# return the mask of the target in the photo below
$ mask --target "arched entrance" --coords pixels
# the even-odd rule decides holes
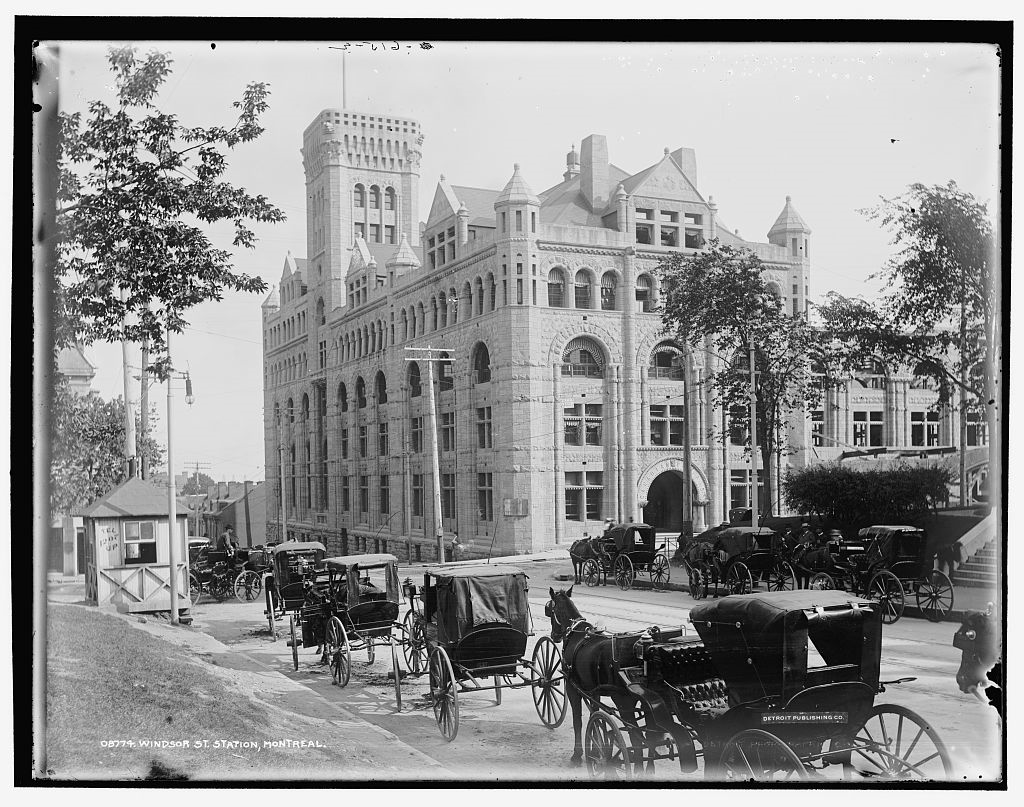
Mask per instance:
[[[684,517],[683,508],[685,478],[682,472],[677,470],[668,470],[661,473],[651,482],[643,510],[643,522],[663,531],[678,532],[682,530]],[[692,483],[691,499],[693,513],[691,517],[695,526],[702,521],[703,510],[697,485]]]

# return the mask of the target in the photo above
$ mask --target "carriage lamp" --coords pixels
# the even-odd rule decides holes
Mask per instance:
[[[186,404],[190,406],[194,404],[195,399],[193,394],[192,385],[191,379],[189,374],[186,374],[185,379],[186,391],[185,400]]]

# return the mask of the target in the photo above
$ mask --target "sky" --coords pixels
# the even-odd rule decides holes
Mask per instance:
[[[169,51],[175,64],[156,105],[190,125],[232,124],[232,103],[251,80],[269,82],[272,95],[262,138],[231,153],[228,180],[268,197],[289,217],[283,224],[257,226],[258,247],[233,255],[237,269],[276,283],[287,252],[305,257],[304,179],[299,151],[303,129],[322,109],[342,107],[341,49],[346,46],[347,108],[418,119],[424,134],[418,218],[425,219],[440,173],[452,184],[502,189],[517,163],[535,193],[560,182],[567,151],[592,132],[607,135],[610,161],[633,174],[661,159],[664,147],[696,149],[698,190],[718,204],[720,221],[749,240],[764,241],[788,194],[811,230],[811,301],[833,290],[872,299],[881,287],[871,278],[890,254],[889,236],[857,211],[902,192],[912,182],[931,184],[953,181],[989,205],[994,218],[999,182],[999,64],[991,46],[948,43],[544,43],[431,41],[429,50],[402,40],[359,46],[354,42],[139,42],[139,49]],[[222,302],[204,304],[186,313],[190,327],[174,341],[174,364],[192,377],[196,403],[186,408],[181,381],[175,383],[174,448],[176,471],[198,461],[214,479],[263,479],[261,295],[227,294]],[[105,43],[64,41],[60,45],[60,107],[68,112],[84,110],[90,100],[111,98]],[[94,345],[85,352],[98,369],[93,386],[106,399],[123,393],[120,345]],[[166,385],[153,385],[149,399],[158,406],[157,435],[164,441]],[[231,248],[227,228],[212,231],[220,247]],[[132,349],[134,373],[138,375],[138,350]]]

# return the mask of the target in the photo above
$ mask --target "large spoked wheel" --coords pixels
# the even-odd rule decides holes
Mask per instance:
[[[601,567],[599,563],[596,559],[590,558],[585,561],[582,570],[582,578],[586,586],[591,587],[595,587],[599,585],[601,580]]]
[[[809,590],[833,590],[836,588],[835,581],[832,576],[824,572],[819,572],[812,576],[808,584]]]
[[[930,571],[924,580],[918,584],[916,596],[917,606],[924,614],[927,619],[934,622],[939,622],[946,618],[952,609],[954,597],[952,584],[947,574],[935,569]]]
[[[259,576],[253,571],[246,570],[241,572],[235,579],[233,586],[234,594],[237,599],[242,602],[250,602],[255,600],[261,592],[262,586]]]
[[[726,575],[726,586],[730,594],[746,594],[751,592],[753,587],[753,581],[749,570],[745,563],[738,561],[730,566]]]
[[[403,621],[405,640],[403,644],[403,652],[407,666],[413,674],[419,674],[425,669],[427,662],[427,653],[426,642],[422,626],[415,617],[415,613],[411,609],[406,615]]]
[[[195,573],[190,573],[189,578],[189,591],[191,600],[193,604],[197,604],[202,596],[202,588],[201,583],[198,577]]]
[[[543,636],[537,641],[532,658],[532,670],[531,689],[536,710],[543,724],[550,729],[554,729],[561,725],[566,716],[567,700],[566,684],[564,675],[562,655],[556,644],[547,636]]]
[[[296,672],[299,666],[298,657],[298,646],[295,615],[289,615],[289,622],[292,653],[293,659],[293,667]]]
[[[705,561],[701,561],[697,565],[693,567],[693,578],[691,581],[691,594],[694,599],[704,599],[708,594],[712,571],[710,564]]]
[[[616,584],[621,590],[626,591],[630,590],[635,579],[635,570],[632,562],[628,556],[624,555],[619,555],[615,560],[613,566],[614,577]]]
[[[669,581],[670,577],[670,566],[668,558],[663,554],[660,553],[655,555],[649,567],[649,573],[653,590],[663,590]]]
[[[351,649],[342,622],[338,617],[333,616],[328,623],[325,637],[332,678],[332,684],[343,687],[347,685],[350,679],[351,671]]]
[[[799,758],[790,746],[773,734],[759,729],[749,729],[734,735],[723,747],[719,773],[726,782],[765,782],[796,781],[808,779],[808,773]]]
[[[394,681],[395,696],[396,702],[396,709],[400,712],[402,708],[401,681],[401,670],[398,658],[398,651],[395,643],[393,640],[389,642],[391,652]]]
[[[796,589],[796,578],[795,573],[791,565],[785,561],[779,560],[772,567],[769,572],[768,579],[768,587],[769,591],[790,591]]]
[[[867,720],[856,736],[849,765],[855,773],[865,778],[909,779],[916,780],[948,780],[952,774],[952,765],[945,745],[931,726],[919,715],[905,707],[889,704],[880,704],[875,706]]]
[[[268,629],[272,638],[276,640],[277,636],[275,624],[275,614],[271,587],[268,585],[265,589],[266,612],[268,623]]]
[[[592,778],[615,781],[632,779],[632,767],[629,748],[621,731],[613,717],[602,710],[597,710],[591,714],[586,727],[584,749],[587,771]]]
[[[459,728],[458,687],[448,655],[442,647],[436,647],[429,657],[429,681],[435,719],[440,732],[446,741],[450,742],[455,739]]]
[[[232,583],[228,575],[224,574],[213,574],[210,580],[209,587],[210,592],[219,602],[233,595],[232,587]]]
[[[884,624],[893,624],[903,615],[905,604],[903,586],[899,579],[892,573],[888,571],[880,571],[871,578],[867,588],[867,597],[880,603],[882,612],[882,620]]]

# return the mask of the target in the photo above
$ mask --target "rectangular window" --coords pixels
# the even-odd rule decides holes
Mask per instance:
[[[322,340],[319,344],[319,369],[325,369],[327,364],[327,342]]]
[[[927,446],[939,446],[939,413],[935,411],[929,411],[926,416],[927,442]]]
[[[441,434],[442,452],[448,452],[456,450],[455,435],[455,412],[441,413]]]
[[[664,247],[676,247],[679,245],[678,234],[678,229],[673,227],[660,226],[660,244]]]
[[[367,455],[367,426],[359,426],[359,456],[365,458]]]
[[[690,212],[684,214],[684,219],[686,224],[695,225],[702,225],[702,215],[695,213],[688,213]]]
[[[449,242],[447,249],[447,258],[450,262],[455,260],[455,242]]]
[[[586,508],[586,516],[588,520],[596,521],[600,520],[601,515],[603,492],[603,472],[599,471],[588,471],[585,476],[586,482],[585,498]]]
[[[487,449],[492,448],[492,407],[477,408],[478,444],[478,448]]]
[[[536,234],[536,212],[531,210],[531,232]]]
[[[368,476],[362,474],[359,478],[359,510],[364,519],[369,510],[369,491]]]
[[[507,228],[507,212],[501,212],[501,231],[502,233],[506,232]]]
[[[423,449],[423,416],[411,418],[411,449],[413,453],[422,453]]]
[[[988,434],[987,429],[988,425],[982,414],[975,412],[968,412],[967,417],[967,446],[971,447],[988,445]]]
[[[394,204],[395,200],[394,194],[388,191],[385,195],[385,210],[394,210],[395,206]]]
[[[732,469],[730,473],[730,508],[745,508],[750,506],[750,469]],[[765,513],[764,490],[764,470],[758,468],[758,490],[759,512]]]
[[[650,440],[652,445],[660,446],[671,445],[682,445],[686,420],[684,406],[650,405]]]
[[[455,474],[442,474],[441,481],[441,496],[442,518],[449,519],[454,519],[455,515]]]
[[[866,447],[868,444],[867,439],[868,435],[867,424],[867,412],[863,411],[855,411],[853,414],[853,444],[857,447]]]
[[[447,235],[449,239],[453,239],[455,236],[455,227],[453,226],[449,227],[447,231]]]
[[[424,515],[424,503],[423,474],[412,474],[412,516],[421,517]]]
[[[581,405],[576,405],[564,407],[563,411],[564,437],[563,437],[565,445],[578,446],[582,444],[581,432],[583,429],[583,420],[581,414]]]
[[[376,243],[380,243],[380,225],[376,224],[370,224],[370,241]]]
[[[650,220],[654,220],[654,210],[650,209],[636,208],[636,218],[639,219]]]
[[[125,551],[124,556],[125,565],[133,564],[156,563],[157,559],[156,544],[156,530],[154,521],[126,521],[123,526]]]
[[[586,404],[584,407],[584,440],[586,445],[602,445],[602,428],[603,408],[602,404]]]
[[[343,428],[341,431],[341,451],[343,459],[349,459],[349,432],[348,428]]]
[[[357,223],[354,225],[355,235],[356,237],[365,238],[365,223]]]
[[[588,279],[583,275],[579,276],[574,285],[575,307],[579,309],[589,309],[591,306],[591,288]]]
[[[386,243],[391,244],[396,244],[396,234],[394,225],[385,225],[385,237]]]
[[[377,452],[379,456],[386,457],[389,453],[388,422],[378,423],[378,429]]]
[[[798,238],[791,238],[791,253],[793,257],[798,255]]]
[[[691,249],[701,249],[705,244],[702,230],[688,228],[685,230],[684,239],[685,239],[684,246]]]
[[[490,522],[494,520],[493,511],[493,477],[492,473],[478,473],[478,517],[480,521]]]
[[[921,411],[911,412],[911,445],[921,447],[925,446],[925,412]]]
[[[522,279],[517,279],[517,304],[522,305],[523,303],[523,283]]]
[[[379,481],[380,489],[380,512],[382,516],[390,515],[391,508],[390,503],[390,478],[388,474],[380,475]]]
[[[649,245],[653,243],[653,225],[637,223],[635,228],[636,234],[636,242],[639,244]]]
[[[522,232],[522,210],[516,210],[515,212],[516,232]]]
[[[350,486],[349,477],[343,476],[341,479],[341,504],[343,512],[349,512],[351,508],[350,493]]]
[[[811,413],[811,426],[812,446],[819,447],[824,445],[823,433],[824,433],[824,410],[813,410]]]
[[[881,411],[870,411],[870,418],[869,444],[876,447],[884,445],[884,425],[883,421],[884,413]],[[937,444],[937,423],[936,426],[936,442],[931,444]]]
[[[676,223],[679,219],[679,215],[678,212],[670,211],[659,211],[660,220],[664,222]]]

